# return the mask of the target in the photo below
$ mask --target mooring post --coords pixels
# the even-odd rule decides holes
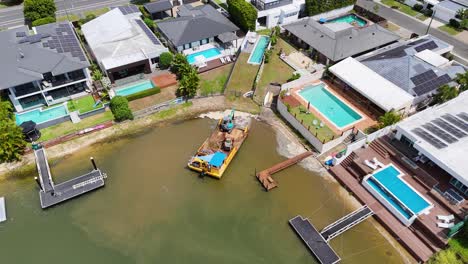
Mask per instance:
[[[254,175],[257,176],[256,168],[254,168]]]
[[[39,177],[34,177],[35,180],[41,190],[42,190],[42,187],[40,182],[38,178]]]
[[[97,167],[95,161],[93,157],[90,157],[91,162],[93,166],[94,170],[97,170]]]

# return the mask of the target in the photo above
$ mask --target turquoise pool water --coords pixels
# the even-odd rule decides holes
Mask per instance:
[[[195,63],[195,57],[199,56],[201,55],[205,57],[205,58],[207,62],[210,58],[215,57],[221,55],[221,50],[220,50],[217,48],[212,48],[210,49],[209,49],[201,51],[187,55],[187,59],[190,65],[191,64]]]
[[[338,127],[341,128],[349,125],[363,118],[356,112],[342,101],[325,88],[324,83],[318,85],[312,86],[308,86],[300,91],[299,92],[300,95],[320,112],[325,116]]]
[[[142,82],[131,85],[123,88],[119,88],[115,90],[116,95],[125,96],[127,96],[136,93],[153,88],[154,88],[153,83],[149,80]]]
[[[367,23],[365,20],[353,14],[348,14],[350,15],[347,15],[333,19],[328,21],[330,23],[338,22],[342,22],[350,24],[353,24],[354,22],[360,27],[362,27],[366,25]]]
[[[382,185],[394,196],[400,201],[415,214],[419,214],[431,205],[419,194],[411,188],[399,177],[400,173],[392,164],[374,174],[372,177],[378,181]]]
[[[392,197],[388,194],[371,178],[370,177],[367,181],[367,183],[383,197],[395,208],[407,219],[410,219],[412,215],[406,210]]]
[[[255,64],[260,64],[262,60],[263,55],[268,45],[269,41],[269,37],[265,36],[260,36],[259,40],[258,40],[256,45],[252,53],[249,58],[248,63]]]
[[[64,105],[60,105],[60,106],[49,108],[42,111],[40,110],[42,109],[36,109],[34,110],[21,113],[16,113],[16,123],[19,125],[24,122],[28,121],[32,121],[36,123],[37,124],[44,123],[44,122],[68,115],[67,109]]]

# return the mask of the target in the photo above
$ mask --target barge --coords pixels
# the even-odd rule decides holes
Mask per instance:
[[[205,140],[205,141],[190,160],[188,163],[188,167],[192,170],[199,172],[202,176],[207,175],[220,179],[248,135],[251,121],[250,117],[235,116],[235,112],[233,109],[231,113],[220,119],[216,127],[209,138]]]

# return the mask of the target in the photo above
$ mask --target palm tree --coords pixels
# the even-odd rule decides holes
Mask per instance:
[[[456,81],[459,85],[459,92],[463,92],[467,90],[468,90],[468,72],[464,72],[463,74],[457,74]]]
[[[0,123],[0,162],[8,162],[20,160],[24,149],[26,145],[23,134],[21,128],[17,126],[13,120],[2,120]]]
[[[186,74],[183,75],[181,81],[180,79],[179,87],[177,91],[177,96],[182,96],[187,100],[192,97],[196,95],[199,84],[200,79],[196,71],[197,70],[192,67],[190,67],[191,70]]]
[[[457,97],[459,92],[457,88],[448,86],[449,85],[444,85],[438,88],[438,92],[433,98],[432,104],[440,104],[448,101],[456,97]]]
[[[402,119],[401,115],[393,111],[390,111],[379,117],[379,128],[383,128],[394,124],[398,122]]]

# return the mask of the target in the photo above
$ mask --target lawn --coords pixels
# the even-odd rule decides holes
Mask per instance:
[[[222,67],[208,71],[199,75],[200,77],[200,82],[199,95],[209,95],[215,93],[222,93],[230,71],[232,66],[231,65],[227,65]]]
[[[129,106],[132,111],[138,111],[152,106],[161,103],[171,100],[175,99],[176,98],[175,93],[178,87],[179,86],[175,85],[173,86],[168,87],[161,89],[160,93],[149,96],[131,101],[130,103],[129,101]]]
[[[74,14],[70,14],[67,16],[63,16],[57,17],[57,22],[67,21],[71,21],[71,22],[80,20],[80,17],[78,15]]]
[[[90,95],[76,99],[68,101],[67,106],[67,107],[70,112],[79,111],[80,114],[102,107],[102,103],[99,104],[95,107],[94,108],[95,103],[94,98]]]
[[[247,62],[250,55],[249,53],[242,52],[237,60],[230,80],[226,89],[228,93],[235,92],[240,92],[243,94],[247,92],[252,90],[254,81],[260,65],[256,65],[248,64]]]
[[[444,25],[437,28],[451,35],[456,35],[461,32],[462,32],[462,31],[451,26],[447,24],[448,25]]]
[[[105,8],[102,8],[94,10],[84,12],[85,17],[86,16],[91,15],[99,16],[109,11],[110,9],[107,7],[103,7]]]
[[[296,115],[296,119],[300,122],[303,121],[303,125],[307,128],[310,127],[309,131],[316,136],[319,140],[323,142],[324,141],[326,142],[330,140],[335,137],[336,137],[336,135],[329,127],[325,125],[322,127],[318,126],[320,125],[320,119],[318,118],[313,114],[307,111],[305,107],[301,105],[290,109],[290,112],[293,116]],[[314,125],[312,121],[317,120],[318,125]]]
[[[79,123],[74,124],[70,121],[59,124],[46,128],[40,130],[41,134],[42,134],[40,140],[45,141],[69,134],[77,131],[97,125],[113,119],[113,115],[112,115],[111,111],[106,111],[106,112],[89,117],[84,119]]]
[[[277,44],[273,47],[273,51],[269,63],[265,64],[260,80],[258,83],[257,88],[255,95],[261,97],[261,101],[263,102],[263,98],[265,94],[269,84],[276,82],[281,84],[286,82],[292,75],[295,70],[279,58],[279,51],[281,50],[288,55],[292,52],[297,50],[281,38],[278,38]]]
[[[411,7],[404,4],[398,2],[394,0],[382,0],[381,2],[386,5],[390,7],[395,6],[397,6],[399,11],[400,11],[410,16],[416,17],[417,15],[421,14],[421,13],[414,10]]]
[[[220,0],[215,0],[216,3],[220,6],[226,10],[228,9],[228,7],[226,3]]]

